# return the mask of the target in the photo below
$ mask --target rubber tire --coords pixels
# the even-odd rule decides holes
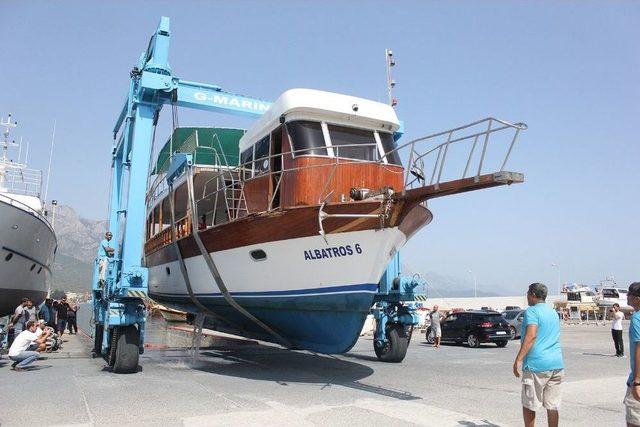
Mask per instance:
[[[388,343],[383,347],[377,347],[374,340],[374,350],[379,360],[390,363],[397,363],[402,362],[406,355],[408,346],[408,338],[405,333],[403,327],[393,326],[388,329],[387,333]]]
[[[119,335],[117,339],[113,368],[113,372],[126,374],[127,373],[133,373],[137,372],[139,359],[139,330],[133,325],[119,327]]]
[[[466,341],[467,345],[471,348],[477,348],[480,346],[480,342],[476,335],[472,334],[469,334]]]
[[[511,340],[515,340],[517,337],[517,332],[515,327],[513,326],[511,326],[509,327],[510,331],[510,338]]]
[[[427,329],[425,335],[425,339],[428,344],[434,344],[435,342],[435,337],[432,335],[431,334],[432,331],[430,327],[428,328]]]
[[[101,350],[103,334],[104,326],[99,324],[95,324],[94,346],[93,353],[94,357],[101,355]]]
[[[497,341],[496,343],[497,347],[498,347],[502,348],[507,346],[508,342],[507,340],[502,340],[504,341]]]

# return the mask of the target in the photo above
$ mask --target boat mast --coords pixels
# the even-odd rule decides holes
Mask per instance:
[[[2,147],[2,156],[0,159],[0,184],[6,181],[6,169],[13,166],[15,167],[9,159],[8,154],[8,150],[10,146],[18,146],[14,141],[9,141],[9,136],[11,129],[17,126],[17,121],[11,121],[11,114],[9,114],[7,119],[0,119],[0,126],[4,127],[2,140],[0,142],[0,147]]]
[[[395,60],[393,56],[393,53],[391,49],[385,49],[386,65],[387,84],[388,100],[389,104],[394,108],[397,104],[397,99],[393,97],[392,91],[396,84],[391,72],[391,68],[395,66]]]

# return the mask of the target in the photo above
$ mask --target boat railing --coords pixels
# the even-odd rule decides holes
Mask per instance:
[[[482,174],[486,172],[488,160],[494,165],[491,170],[500,172],[504,171],[518,137],[520,131],[528,129],[525,123],[511,123],[490,117],[461,126],[415,139],[399,146],[385,155],[388,156],[394,152],[409,151],[407,166],[405,170],[405,189],[432,185],[437,189],[444,180],[461,179],[472,177],[477,182]],[[489,148],[498,145],[506,146],[506,151],[502,154],[494,152],[490,153]],[[453,150],[457,150],[465,143],[469,144],[468,154],[463,150],[457,152],[453,161],[451,155]],[[427,169],[428,163],[432,163],[432,167]]]
[[[0,189],[4,190],[11,193],[36,197],[40,197],[42,185],[42,171],[34,169],[29,169],[22,167],[7,167],[0,171]]]
[[[325,163],[284,168],[274,171],[270,169],[262,173],[254,173],[254,164],[259,164],[268,161],[270,166],[273,160],[286,154],[292,154],[296,157],[308,155],[318,156],[313,153],[319,149],[315,147],[301,149],[281,154],[267,155],[242,164],[234,168],[221,169],[205,182],[201,196],[195,201],[198,206],[202,203],[213,199],[213,212],[217,212],[218,205],[221,201],[225,203],[225,208],[227,215],[223,222],[237,219],[248,213],[244,188],[246,184],[256,179],[275,178],[273,190],[269,198],[267,211],[275,210],[274,202],[283,179],[287,174],[314,169],[329,169],[323,184],[319,189],[318,198],[319,202],[326,198],[326,194],[329,190],[329,184],[334,178],[338,166],[348,164],[363,164],[372,163],[386,165],[378,152],[376,143],[369,144],[348,144],[332,147],[334,156],[320,156],[330,160]],[[340,156],[340,151],[350,150],[369,150],[371,159],[367,160],[354,159]],[[399,169],[391,171],[401,174],[403,170]],[[214,225],[218,224],[214,218]],[[281,159],[281,164],[285,163]],[[248,175],[253,175],[244,179]]]
[[[172,242],[172,226],[167,227],[163,229],[149,239],[145,243],[145,252],[149,253],[169,244]],[[173,227],[175,231],[175,238],[178,240],[189,235],[191,230],[191,218],[187,215],[176,221]]]
[[[213,211],[210,204],[205,215],[213,214],[213,225],[238,219],[250,213],[246,201],[245,186],[257,179],[271,179],[272,185],[266,209],[267,213],[280,207],[274,205],[285,176],[307,170],[322,170],[323,182],[314,189],[318,193],[312,197],[320,204],[330,196],[335,187],[330,184],[339,177],[337,171],[340,165],[373,163],[385,168],[388,172],[403,175],[404,188],[395,191],[431,186],[437,191],[441,184],[453,182],[454,179],[466,179],[477,182],[489,167],[495,174],[504,171],[512,152],[520,131],[528,129],[525,123],[511,123],[491,117],[412,140],[386,153],[380,153],[377,143],[338,145],[327,147],[326,155],[317,155],[318,147],[312,147],[276,154],[271,154],[234,166],[219,167],[216,173],[206,181],[196,201],[196,208],[213,200]],[[306,156],[326,158],[327,162],[317,162],[273,171],[271,164],[277,157],[281,166],[285,165],[285,156],[296,158]],[[389,161],[395,152],[408,166],[396,165]],[[218,206],[223,203],[227,218],[218,218]],[[253,166],[257,164],[269,165],[262,172]],[[354,150],[363,150],[367,155],[353,156]],[[227,159],[215,158],[218,165]]]

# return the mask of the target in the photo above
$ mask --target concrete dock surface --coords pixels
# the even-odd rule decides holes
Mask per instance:
[[[512,374],[512,364],[519,347],[519,341],[512,341],[505,349],[489,344],[473,349],[458,345],[443,345],[439,350],[427,345],[423,335],[414,334],[405,362],[398,364],[379,363],[374,354],[371,337],[362,337],[349,353],[338,356],[321,355],[303,351],[289,351],[274,345],[251,342],[243,344],[225,341],[218,345],[204,349],[193,359],[184,348],[148,349],[141,358],[141,368],[137,374],[119,375],[110,372],[103,359],[90,357],[91,338],[66,335],[63,351],[46,355],[27,372],[12,372],[6,354],[0,360],[0,423],[3,427],[30,424],[47,425],[226,426],[230,425],[363,426],[425,425],[430,426],[521,426],[520,383]],[[560,421],[563,426],[624,425],[624,409],[622,402],[630,359],[615,358],[609,326],[579,325],[563,327],[562,340],[566,370]],[[546,426],[546,415],[540,410],[536,424]]]

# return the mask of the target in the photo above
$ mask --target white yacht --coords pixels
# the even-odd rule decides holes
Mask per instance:
[[[37,305],[48,295],[52,274],[51,269],[57,247],[57,240],[52,226],[46,216],[42,193],[42,171],[27,168],[27,152],[21,160],[22,154],[21,146],[8,138],[11,130],[18,124],[11,121],[11,114],[8,119],[0,121],[0,125],[4,128],[3,135],[0,141],[1,154],[0,161],[0,317],[11,313],[23,297],[28,297]],[[9,148],[21,148],[16,162],[9,157]]]

